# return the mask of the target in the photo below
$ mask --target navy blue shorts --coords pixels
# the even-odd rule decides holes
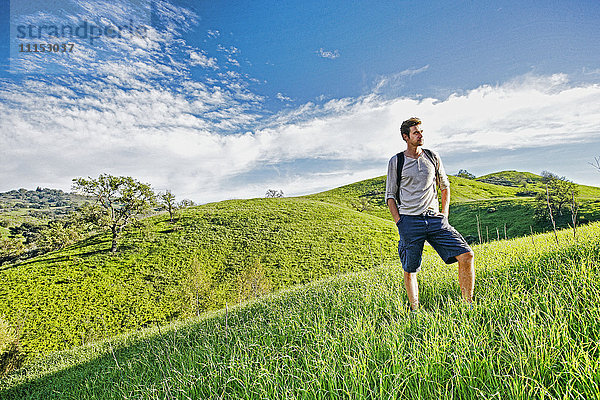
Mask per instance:
[[[470,247],[460,233],[450,225],[446,217],[441,214],[435,214],[431,212],[425,215],[400,215],[400,218],[396,225],[398,229],[400,238],[398,246],[398,250],[403,269],[407,272],[411,273],[420,271],[423,248],[425,239],[434,248],[446,264],[451,264],[457,261],[455,256],[472,251]]]

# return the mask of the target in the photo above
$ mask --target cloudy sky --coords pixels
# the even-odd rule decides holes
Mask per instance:
[[[448,174],[465,168],[476,176],[509,169],[539,173],[546,169],[580,183],[600,186],[600,174],[588,164],[600,155],[600,8],[599,1],[359,1],[267,1],[59,0],[55,1],[1,0],[0,11],[0,191],[41,186],[70,190],[72,177],[96,177],[103,173],[132,176],[160,190],[170,189],[179,199],[188,198],[200,203],[233,198],[263,197],[267,189],[283,190],[286,196],[311,193],[385,174],[388,158],[404,148],[398,128],[403,119],[416,115],[424,121],[425,146],[440,152]]]

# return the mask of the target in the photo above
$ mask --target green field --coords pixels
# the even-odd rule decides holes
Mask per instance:
[[[2,398],[52,399],[195,398],[307,398],[312,399],[361,398],[557,399],[569,398],[596,399],[600,397],[600,305],[600,223],[581,227],[576,242],[571,231],[560,231],[558,246],[552,233],[475,246],[477,277],[473,310],[461,303],[455,266],[446,266],[434,255],[425,255],[423,271],[419,275],[422,311],[413,315],[407,311],[400,266],[385,264],[363,272],[346,274],[281,291],[247,303],[163,327],[139,331],[41,358],[2,381]]]
[[[21,351],[27,359],[110,337],[121,333],[168,322],[216,309],[267,293],[345,272],[364,270],[383,263],[397,260],[397,233],[384,202],[385,177],[378,177],[313,195],[292,198],[225,201],[181,210],[173,225],[165,214],[143,219],[141,223],[126,230],[120,242],[119,252],[115,255],[109,254],[110,242],[108,234],[96,235],[65,249],[14,264],[4,265],[0,271],[0,317],[19,331]],[[468,240],[478,242],[477,217],[483,241],[516,237],[549,229],[533,219],[533,199],[515,197],[516,189],[450,176],[452,195],[450,221]],[[586,199],[580,212],[579,223],[600,220],[600,199]],[[12,191],[12,195],[35,199],[45,192]],[[356,203],[367,198],[370,208],[362,212],[357,211]],[[566,227],[569,218],[565,214],[558,226]],[[600,188],[589,188],[586,193],[592,197]]]
[[[116,255],[111,255],[109,234],[98,234],[64,249],[15,263],[4,264],[0,269],[0,356],[9,330],[19,337],[18,353],[27,367],[4,382],[12,388],[23,374],[29,376],[47,361],[55,368],[62,364],[56,358],[72,357],[63,351],[74,348],[78,370],[89,349],[106,349],[106,340],[117,341],[123,354],[135,353],[138,344],[128,347],[137,335],[144,338],[151,336],[153,327],[201,316],[199,322],[215,330],[223,308],[266,296],[266,300],[236,309],[240,313],[259,304],[271,304],[267,308],[289,307],[290,313],[311,313],[309,304],[301,304],[298,312],[289,304],[285,293],[304,293],[333,286],[340,297],[335,302],[381,289],[380,307],[387,302],[396,319],[401,317],[405,303],[397,254],[397,232],[384,201],[385,177],[378,177],[316,194],[294,198],[233,200],[181,209],[172,225],[165,213],[143,219],[123,232]],[[468,240],[479,242],[478,219],[483,243],[506,237],[519,239],[483,244],[477,250],[479,267],[484,275],[490,272],[491,282],[478,280],[478,285],[496,285],[495,274],[515,266],[526,272],[556,267],[538,263],[545,257],[562,257],[567,265],[571,262],[565,254],[588,252],[599,225],[579,226],[579,245],[569,241],[572,231],[563,231],[560,247],[548,243],[549,236],[522,237],[527,234],[548,231],[551,226],[533,219],[534,199],[515,195],[520,188],[450,177],[452,194],[450,221]],[[430,264],[422,273],[421,301],[434,300],[418,318],[446,321],[446,315],[461,315],[453,269],[444,268],[430,247],[425,248],[425,261]],[[580,207],[578,225],[600,220],[600,188],[578,186]],[[337,315],[352,322],[336,322],[335,329],[344,331],[357,322],[348,305],[341,304]],[[262,346],[259,329],[271,330],[271,325],[246,325],[250,321],[243,319],[239,327]],[[317,393],[340,393],[339,380],[332,383],[336,389],[312,388],[308,397],[324,397]],[[288,288],[351,272],[360,274],[341,277],[285,292]],[[188,326],[206,341],[213,343],[216,338]],[[557,216],[559,227],[567,227],[571,216]],[[359,304],[365,319],[379,318]],[[514,179],[511,174],[498,173],[494,179]],[[213,390],[215,382],[202,383],[202,390]],[[357,386],[373,388],[374,383],[359,380]],[[303,346],[307,350],[318,345],[307,341]],[[227,372],[221,364],[219,372],[224,380]],[[501,266],[492,273],[488,267],[495,263]],[[332,301],[324,289],[322,301]],[[485,296],[478,299],[478,308],[485,304]],[[330,366],[337,377],[340,366]],[[300,368],[299,376],[312,381]],[[597,267],[595,255],[588,264]],[[353,289],[338,285],[346,281]],[[287,334],[284,328],[276,327],[287,338]],[[276,394],[266,390],[264,397]],[[488,286],[478,288],[482,294]],[[143,398],[153,396],[144,391]],[[510,296],[499,292],[495,296]],[[506,279],[503,288],[511,283]]]
[[[119,253],[115,257],[109,253],[110,239],[108,235],[98,235],[60,251],[50,253],[0,270],[0,314],[13,325],[21,327],[21,344],[27,358],[112,336],[116,334],[197,314],[206,310],[221,308],[258,295],[343,272],[367,269],[396,257],[397,235],[393,222],[333,205],[304,199],[284,198],[227,201],[180,210],[174,225],[170,224],[167,213],[145,219],[142,226],[129,228],[121,240]]]

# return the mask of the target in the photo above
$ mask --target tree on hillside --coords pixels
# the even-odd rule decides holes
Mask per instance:
[[[43,228],[39,231],[35,238],[35,244],[40,251],[51,251],[61,249],[80,240],[84,239],[90,230],[83,220],[80,216],[80,210],[64,218],[60,218],[52,220]]]
[[[166,191],[159,194],[158,198],[161,205],[163,209],[165,209],[169,212],[170,218],[170,222],[173,223],[174,214],[177,208],[177,205],[175,201],[175,195],[172,194],[170,190],[166,190]]]
[[[15,259],[27,250],[20,237],[0,237],[0,265],[7,261],[10,261]]]
[[[369,199],[364,197],[360,197],[360,198],[354,201],[351,201],[351,204],[356,210],[360,212],[367,211],[371,211],[372,207],[369,201]]]
[[[472,174],[468,172],[468,171],[464,169],[460,169],[458,173],[455,176],[467,179],[475,179],[475,175]]]
[[[110,228],[112,237],[111,253],[117,252],[117,239],[123,228],[155,204],[155,195],[149,184],[141,183],[131,177],[118,177],[106,174],[102,174],[96,179],[73,178],[73,190],[81,194],[95,197],[95,203],[82,208],[82,215],[85,220],[94,224],[101,228]]]
[[[277,191],[272,189],[268,189],[265,195],[266,198],[280,198],[284,197],[284,194],[282,190]]]
[[[178,208],[184,208],[191,207],[196,205],[192,200],[188,199],[183,199],[177,204]]]
[[[569,204],[578,193],[576,186],[572,181],[547,171],[541,172],[542,182],[547,188],[547,192],[541,192],[536,195],[536,215],[538,218],[546,220],[550,218],[548,207],[548,204],[554,214],[563,215],[563,207]]]

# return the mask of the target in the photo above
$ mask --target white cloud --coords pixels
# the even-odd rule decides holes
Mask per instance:
[[[392,90],[403,86],[406,79],[418,74],[421,74],[429,69],[429,64],[422,67],[415,69],[407,69],[394,74],[383,76],[378,77],[375,83],[373,90],[374,93],[380,93]]]
[[[335,59],[339,57],[340,55],[339,50],[336,49],[336,50],[331,51],[325,50],[322,48],[321,48],[315,53],[320,57],[330,59]]]
[[[576,142],[585,143],[600,132],[600,85],[570,86],[564,76],[555,75],[550,77],[529,76],[498,86],[482,86],[463,95],[454,95],[444,100],[398,98],[387,101],[372,95],[354,99],[337,99],[320,106],[309,103],[281,115],[277,122],[252,132],[223,135],[217,129],[252,123],[259,117],[241,106],[227,108],[229,94],[197,83],[188,83],[189,94],[196,90],[201,94],[193,102],[183,95],[159,88],[135,91],[119,90],[106,83],[90,87],[76,85],[72,90],[94,90],[94,96],[74,97],[71,89],[44,82],[25,82],[23,87],[2,91],[0,132],[3,150],[2,181],[7,189],[23,186],[28,181],[33,188],[39,183],[68,182],[75,176],[97,175],[103,172],[136,176],[200,202],[230,197],[261,196],[267,186],[282,188],[287,193],[311,192],[311,188],[335,187],[355,179],[383,174],[386,160],[404,146],[397,129],[403,119],[417,114],[424,122],[426,147],[432,147],[446,156],[471,154],[475,151],[500,150],[559,145]],[[258,181],[250,179],[232,191],[227,183],[240,174],[251,174],[267,166],[293,163],[302,159],[318,172],[304,173],[299,166],[292,175]],[[319,164],[326,162],[344,162],[343,172]],[[38,99],[38,103],[26,106],[31,95]],[[203,107],[214,111],[206,113],[195,113]],[[379,174],[371,165],[382,165]],[[366,162],[370,167],[359,167]]]
[[[276,98],[283,102],[289,102],[294,101],[291,98],[286,96],[279,92],[276,94]]]
[[[205,68],[209,68],[218,69],[217,59],[212,57],[208,57],[204,51],[191,51],[190,53],[191,65],[199,65]]]
[[[161,189],[171,189],[176,195],[202,202],[234,197],[262,196],[268,187],[281,188],[287,194],[307,193],[383,174],[388,157],[404,147],[397,129],[403,119],[415,115],[423,118],[426,145],[449,157],[466,157],[471,154],[580,143],[585,144],[600,133],[600,84],[573,85],[565,74],[546,76],[527,75],[496,86],[486,85],[442,100],[381,96],[386,85],[402,84],[402,80],[428,70],[428,65],[381,78],[372,93],[356,98],[331,99],[322,104],[309,102],[266,119],[262,116],[264,98],[249,90],[251,77],[229,70],[201,50],[190,47],[183,40],[179,30],[188,29],[198,17],[159,0],[156,6],[166,28],[160,32],[150,30],[147,40],[112,42],[121,58],[99,59],[97,49],[83,48],[71,61],[75,72],[94,72],[94,80],[74,74],[56,79],[23,78],[19,84],[4,81],[0,83],[0,190],[41,186],[68,189],[74,176],[96,176],[102,173],[134,176]],[[202,80],[191,79],[189,69],[193,65],[202,65],[211,75]],[[219,46],[229,63],[236,64],[237,47]],[[319,49],[318,56],[333,59],[339,57],[339,52]],[[287,171],[283,174],[268,172],[270,165]],[[289,97],[279,92],[275,97],[282,101],[291,101]]]

